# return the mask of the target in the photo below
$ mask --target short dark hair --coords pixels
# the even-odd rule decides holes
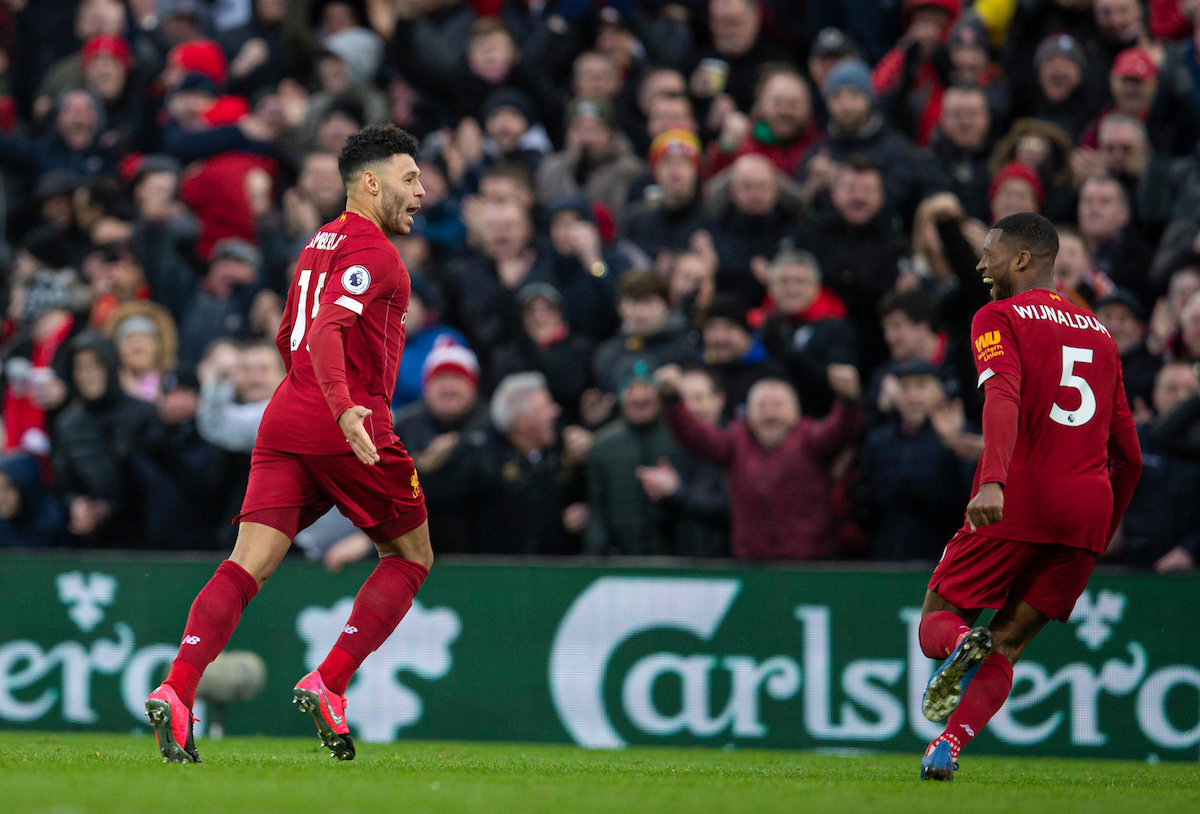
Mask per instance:
[[[724,394],[725,390],[723,384],[713,371],[707,367],[701,364],[691,364],[683,367],[681,371],[682,375],[699,375],[704,377],[709,381],[714,394]]]
[[[931,330],[936,332],[941,330],[942,317],[939,297],[931,292],[919,289],[908,291],[893,291],[884,296],[878,308],[878,313],[881,320],[896,312],[903,312],[912,322],[927,324]]]
[[[1000,240],[1019,250],[1029,251],[1031,255],[1053,262],[1059,250],[1059,237],[1051,221],[1037,213],[1018,213],[1006,217],[995,223],[991,228],[1002,232]]]
[[[657,298],[669,303],[669,286],[666,280],[653,271],[645,269],[631,269],[622,275],[618,284],[618,299],[641,301]]]
[[[882,171],[877,163],[868,156],[861,153],[855,153],[848,156],[842,163],[842,167],[850,171],[857,173],[878,173],[882,178]]]
[[[406,154],[411,156],[415,159],[419,149],[419,142],[412,134],[392,124],[368,126],[353,134],[348,138],[338,158],[338,168],[345,184],[349,187],[367,166],[376,162],[389,160],[393,155]]]

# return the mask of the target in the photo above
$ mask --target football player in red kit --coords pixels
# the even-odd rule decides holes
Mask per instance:
[[[335,505],[374,541],[381,559],[358,593],[346,627],[324,661],[296,685],[293,700],[314,717],[320,737],[335,757],[349,761],[355,752],[345,719],[344,689],[360,663],[386,640],[409,609],[433,561],[424,498],[412,462],[392,431],[390,405],[405,340],[405,322],[410,290],[409,276],[388,234],[408,234],[424,193],[415,160],[417,139],[393,125],[367,127],[348,139],[338,161],[347,192],[346,212],[320,229],[300,254],[276,342],[289,373],[272,397],[260,425],[234,551],[192,603],[180,649],[166,680],[145,702],[164,761],[199,762],[192,735],[192,708],[200,675],[227,643],[248,603],[275,570],[296,535]]]
[[[921,778],[952,781],[960,749],[973,739],[1004,703],[1012,687],[1012,667],[1027,644],[1050,619],[1066,622],[1092,571],[1097,556],[1105,550],[1124,514],[1141,472],[1141,453],[1122,382],[1121,364],[1113,339],[1097,318],[1057,296],[1052,279],[1059,238],[1052,224],[1040,215],[1025,213],[1003,218],[988,232],[978,269],[992,288],[993,302],[980,309],[973,319],[971,338],[985,403],[983,425],[985,449],[978,466],[964,526],[948,544],[928,586],[920,629],[920,644],[927,657],[945,660],[927,686],[922,710],[930,720],[948,719],[945,732],[929,744],[922,761]],[[987,627],[972,628],[984,608],[997,609]]]

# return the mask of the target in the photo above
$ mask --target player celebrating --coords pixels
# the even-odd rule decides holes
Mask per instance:
[[[1109,332],[1090,314],[1057,296],[1052,281],[1059,237],[1051,223],[1039,215],[1024,212],[1001,219],[988,233],[978,269],[992,288],[993,302],[978,310],[971,329],[980,387],[985,388],[984,447],[963,527],[948,544],[928,586],[919,633],[922,650],[929,658],[946,659],[929,682],[923,702],[925,716],[936,721],[950,716],[944,733],[929,744],[920,766],[922,779],[953,780],[959,750],[975,737],[1004,703],[1012,687],[1012,667],[1027,644],[1051,618],[1066,622],[1092,571],[1097,556],[1107,547],[1126,509],[1141,472],[1140,447],[1125,396],[1118,353]],[[998,609],[987,627],[971,628],[984,608]]]
[[[202,672],[227,644],[244,610],[281,561],[296,534],[335,505],[374,541],[381,559],[357,595],[347,625],[324,661],[294,687],[294,701],[314,717],[321,740],[338,759],[351,760],[356,752],[345,722],[345,687],[363,660],[386,640],[409,609],[433,561],[423,496],[412,462],[392,431],[390,404],[405,340],[405,320],[410,290],[409,276],[388,234],[408,234],[424,193],[415,159],[417,139],[393,125],[371,126],[348,138],[338,166],[347,190],[347,211],[321,229],[301,252],[276,341],[288,372],[266,409],[258,434],[234,550],[194,600],[181,644],[166,681],[147,698],[146,706],[164,761],[200,762],[193,740],[191,708]]]

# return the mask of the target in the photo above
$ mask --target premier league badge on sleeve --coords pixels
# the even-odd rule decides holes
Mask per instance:
[[[371,278],[367,269],[360,265],[355,265],[348,268],[344,273],[342,279],[342,284],[344,289],[351,294],[356,295],[361,295],[366,291],[370,284]]]

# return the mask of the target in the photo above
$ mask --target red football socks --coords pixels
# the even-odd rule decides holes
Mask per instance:
[[[932,659],[943,660],[947,658],[957,645],[962,636],[969,632],[971,628],[957,615],[948,611],[936,611],[922,617],[919,627],[919,639],[923,654]]]
[[[213,576],[197,596],[191,607],[179,653],[173,663],[166,683],[173,688],[183,703],[190,708],[194,705],[196,689],[205,668],[217,657],[232,635],[245,608],[257,593],[259,587],[254,577],[242,567],[229,559],[220,564]]]
[[[343,695],[351,678],[366,657],[384,643],[411,607],[414,598],[428,574],[428,569],[418,563],[396,556],[387,556],[382,558],[357,594],[350,617],[336,643],[318,670],[327,687],[335,693]]]
[[[948,718],[945,733],[933,742],[945,741],[949,743],[953,757],[957,759],[960,750],[975,737],[1002,706],[1010,693],[1013,681],[1013,669],[1007,658],[999,653],[992,653],[985,659],[971,679],[959,704]]]

